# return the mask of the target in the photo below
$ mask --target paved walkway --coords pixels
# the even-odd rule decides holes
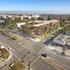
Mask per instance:
[[[5,61],[1,58],[0,59],[0,68],[1,68],[5,65]]]

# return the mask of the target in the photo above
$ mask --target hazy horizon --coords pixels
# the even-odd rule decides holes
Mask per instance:
[[[62,11],[64,12],[60,11],[26,11],[14,10],[5,10],[1,11],[0,9],[0,14],[70,14],[70,12],[68,12]]]

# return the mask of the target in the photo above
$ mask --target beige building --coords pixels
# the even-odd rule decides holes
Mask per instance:
[[[59,21],[60,20],[52,20],[46,21],[42,21],[36,20],[38,21],[32,21],[34,22],[30,23],[31,24],[25,27],[24,26],[24,31],[26,29],[32,33],[33,34],[37,35],[41,35],[45,33],[46,31],[48,33],[54,30],[55,29],[56,29],[60,26]]]

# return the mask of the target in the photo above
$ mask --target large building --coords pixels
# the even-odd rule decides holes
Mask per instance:
[[[30,24],[23,27],[24,32],[26,29],[26,32],[31,32],[31,34],[37,35],[41,35],[45,33],[46,31],[48,33],[56,29],[58,29],[59,25],[60,27],[59,20],[50,20],[46,21],[42,20],[44,21],[40,20],[37,20],[30,23]]]
[[[47,21],[34,21],[33,23],[33,27],[32,25],[33,29],[33,32],[38,35],[42,34],[46,32],[49,32],[55,28],[58,28],[59,24],[59,21],[57,20],[51,20]]]

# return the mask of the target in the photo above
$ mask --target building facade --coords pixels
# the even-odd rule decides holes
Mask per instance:
[[[45,21],[41,21],[37,20],[39,21],[33,21],[30,25],[26,26],[23,27],[23,30],[27,30],[31,32],[32,34],[37,35],[41,35],[45,33],[49,33],[54,30],[57,29],[58,29],[59,25],[60,27],[59,20],[53,20]]]

